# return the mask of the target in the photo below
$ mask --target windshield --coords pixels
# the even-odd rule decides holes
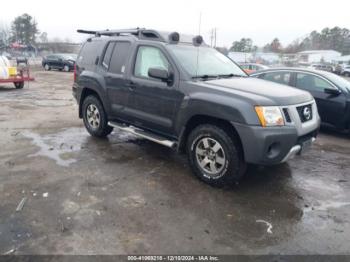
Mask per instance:
[[[247,76],[242,69],[238,66],[231,60],[216,50],[212,48],[208,47],[201,47],[178,45],[168,45],[167,47],[170,51],[191,77],[212,76],[225,76],[223,75],[231,76]]]

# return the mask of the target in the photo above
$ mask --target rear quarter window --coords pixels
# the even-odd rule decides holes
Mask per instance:
[[[91,68],[96,65],[95,64],[96,58],[101,56],[100,55],[102,50],[103,45],[103,41],[93,40],[91,41],[87,41],[82,47],[77,60],[77,64],[80,66],[84,66],[86,68]]]

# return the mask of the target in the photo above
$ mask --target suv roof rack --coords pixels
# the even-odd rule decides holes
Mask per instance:
[[[80,29],[76,31],[79,33],[92,34],[96,36],[96,37],[105,36],[114,36],[129,35],[133,35],[141,39],[149,39],[156,40],[164,42],[166,42],[166,40],[162,34],[154,30],[151,30],[143,28],[132,28],[134,29],[130,29],[106,30],[93,31],[91,30],[84,30]]]
[[[122,34],[129,34],[138,35],[141,29],[139,28],[135,28],[133,29],[129,29],[111,30],[97,30],[99,31],[86,30],[78,29],[77,31],[78,33],[93,34],[98,37],[103,35],[106,36],[118,36]]]
[[[110,36],[133,35],[137,38],[170,43],[174,43],[175,44],[179,42],[188,43],[195,45],[199,45],[204,44],[203,38],[200,36],[181,35],[176,32],[169,33],[171,32],[163,32],[142,28],[131,28],[133,29],[103,30],[98,30],[96,31],[92,30],[88,30],[78,29],[77,31],[78,33],[91,34],[97,37],[104,36]]]

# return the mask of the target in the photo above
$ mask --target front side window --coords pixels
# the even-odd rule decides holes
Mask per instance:
[[[134,75],[138,77],[150,78],[148,75],[148,70],[151,68],[155,68],[164,69],[168,71],[169,71],[170,64],[169,63],[167,59],[162,52],[158,48],[147,46],[143,46],[139,47],[137,55],[135,64]]]
[[[56,61],[58,60],[58,57],[54,55],[52,55],[48,57],[49,60]]]
[[[297,76],[296,83],[296,87],[310,91],[316,91],[323,92],[325,88],[333,88],[331,84],[324,80],[319,77],[312,75],[308,74],[298,73]]]
[[[266,73],[263,77],[263,79],[274,82],[281,84],[289,85],[291,74],[288,72],[275,72],[273,73]]]
[[[242,76],[247,76],[242,69],[238,66],[230,59],[216,50],[212,48],[208,47],[198,47],[190,45],[168,45],[167,48],[174,56],[191,77],[202,76],[209,76],[230,75],[230,74]]]
[[[326,78],[332,82],[337,86],[341,88],[347,89],[350,93],[350,81],[349,81],[345,79],[344,78],[332,73],[326,72],[323,73]]]

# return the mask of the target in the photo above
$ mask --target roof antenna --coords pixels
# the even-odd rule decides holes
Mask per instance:
[[[198,73],[199,57],[199,46],[197,46],[197,54],[196,69],[196,78],[198,77]],[[202,11],[201,13],[200,11],[199,18],[199,24],[198,31],[198,35],[200,35],[201,29]]]

